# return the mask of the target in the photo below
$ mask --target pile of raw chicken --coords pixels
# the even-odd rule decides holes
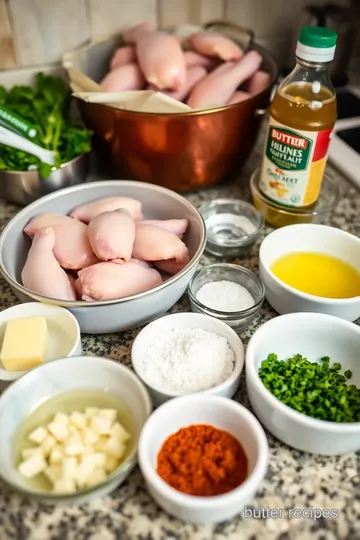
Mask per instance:
[[[188,226],[188,219],[152,220],[143,220],[142,206],[139,201],[125,197],[111,197],[94,201],[76,208],[68,216],[60,214],[50,213],[40,214],[31,219],[23,231],[31,238],[32,242],[21,276],[24,287],[40,295],[67,301],[83,300],[87,301],[119,299],[151,289],[161,284],[163,279],[159,271],[174,275],[189,263],[189,253],[185,243],[181,240]]]
[[[263,57],[255,50],[244,53],[237,43],[223,35],[205,31],[192,34],[184,40],[178,36],[159,31],[150,23],[142,23],[124,32],[123,39],[127,45],[117,49],[111,59],[110,71],[100,83],[104,90],[114,92],[149,89],[161,92],[196,109],[204,109],[238,103],[264,90],[270,83],[270,75],[260,69]]]

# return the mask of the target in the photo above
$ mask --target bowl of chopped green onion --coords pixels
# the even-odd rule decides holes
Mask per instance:
[[[92,132],[80,126],[71,109],[71,94],[66,83],[62,78],[38,73],[32,86],[15,86],[9,90],[0,85],[0,124],[4,126],[39,146],[54,153],[54,165],[42,162],[39,158],[29,153],[0,143],[0,196],[20,205],[26,205],[43,196],[59,189],[84,182],[88,174]]]
[[[246,354],[246,383],[250,402],[261,423],[278,439],[294,448],[311,453],[326,455],[338,455],[360,449],[360,326],[330,315],[315,313],[294,313],[279,316],[267,322],[256,331],[249,342]]]

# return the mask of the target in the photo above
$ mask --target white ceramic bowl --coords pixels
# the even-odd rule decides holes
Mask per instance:
[[[243,510],[244,506],[250,503],[261,484],[266,473],[268,462],[268,444],[264,431],[254,416],[244,407],[238,403],[223,397],[203,394],[193,394],[171,400],[159,407],[150,417],[143,428],[139,442],[138,456],[140,467],[150,493],[158,504],[170,514],[180,519],[196,523],[214,523],[224,521],[232,518]],[[246,481],[237,488],[223,495],[210,497],[200,497],[188,495],[180,492],[168,485],[156,472],[157,455],[164,441],[172,434],[184,427],[196,424],[209,424],[219,429],[227,431],[240,441],[248,458],[249,468],[249,475]]]
[[[161,318],[147,325],[144,329],[139,332],[132,345],[131,356],[133,367],[136,373],[146,386],[152,398],[155,408],[166,401],[183,394],[177,393],[169,393],[159,386],[155,386],[147,377],[144,373],[142,360],[146,350],[156,336],[160,333],[169,331],[173,329],[194,328],[200,328],[217,334],[226,338],[235,356],[234,369],[230,376],[221,384],[204,391],[202,393],[222,396],[230,398],[234,396],[238,388],[241,374],[244,364],[244,347],[238,335],[225,323],[207,315],[191,313],[176,313]]]
[[[206,243],[206,231],[203,218],[192,204],[179,194],[159,186],[137,181],[115,180],[91,182],[60,190],[43,197],[20,211],[6,226],[0,235],[0,271],[4,278],[8,282],[14,293],[21,302],[37,301],[59,305],[68,309],[75,315],[83,333],[99,334],[117,332],[142,325],[162,315],[176,303],[185,291],[189,282],[196,270]],[[22,230],[33,217],[41,213],[56,213],[67,214],[79,205],[91,202],[103,197],[120,196],[131,197],[142,202],[144,218],[151,219],[187,218],[190,224],[183,239],[189,250],[190,261],[181,271],[153,289],[119,299],[104,301],[63,301],[39,295],[24,287],[21,282],[21,273],[31,243]]]
[[[0,312],[0,347],[1,347],[7,322],[14,319],[33,317],[46,317],[49,334],[49,344],[45,360],[45,362],[51,361],[63,357],[80,355],[82,350],[80,329],[76,318],[67,310],[61,307],[37,302],[31,302],[11,307]],[[0,391],[6,387],[11,382],[25,375],[28,371],[9,371],[5,370],[0,361]]]
[[[103,497],[112,491],[123,482],[135,465],[137,441],[132,452],[126,461],[100,484],[71,495],[63,494],[56,494],[30,489],[15,467],[13,441],[18,428],[30,413],[47,400],[56,395],[77,390],[87,390],[108,391],[125,403],[132,414],[136,432],[138,437],[152,409],[150,398],[145,388],[132,371],[115,361],[100,357],[79,356],[61,359],[48,363],[36,368],[14,383],[0,396],[0,478],[11,487],[22,494],[38,501],[50,504],[61,503],[67,504],[72,503],[81,504],[94,497]]]
[[[258,375],[261,362],[266,359],[269,353],[276,353],[279,359],[287,359],[298,353],[315,363],[325,356],[329,356],[332,362],[340,362],[344,371],[350,369],[353,374],[349,383],[360,387],[360,364],[359,360],[360,342],[360,328],[356,325],[333,316],[314,313],[296,313],[277,317],[267,322],[256,331],[249,342],[246,353],[246,380],[248,396],[255,413],[263,425],[276,437],[290,446],[306,452],[328,455],[335,455],[360,450],[360,423],[339,423],[323,421],[309,417],[293,409],[279,401],[263,384]]]
[[[356,321],[360,316],[360,296],[347,299],[329,299],[312,295],[299,291],[283,282],[274,275],[270,268],[273,263],[280,257],[293,252],[313,252],[327,254],[338,258],[348,263],[356,269],[360,270],[360,239],[342,230],[328,226],[316,224],[298,224],[284,227],[270,233],[262,242],[259,252],[259,273],[266,290],[266,298],[269,303],[278,313],[283,314],[297,312],[317,312],[336,316],[349,321]]]

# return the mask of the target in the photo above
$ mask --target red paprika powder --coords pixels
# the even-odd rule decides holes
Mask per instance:
[[[239,441],[229,433],[208,425],[200,424],[183,428],[166,439],[158,453],[157,462],[157,472],[161,478],[173,488],[186,494],[198,496],[212,496],[224,494],[232,490],[245,481],[248,473],[248,462],[247,457]]]

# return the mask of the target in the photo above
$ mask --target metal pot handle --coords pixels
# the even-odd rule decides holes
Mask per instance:
[[[250,48],[250,47],[254,39],[254,33],[252,30],[230,22],[221,20],[214,20],[203,25],[204,29],[208,30],[217,31],[224,34],[240,43],[245,52]]]

